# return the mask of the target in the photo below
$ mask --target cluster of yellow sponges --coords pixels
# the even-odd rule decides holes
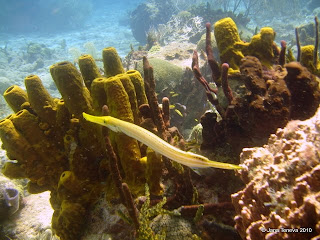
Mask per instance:
[[[230,68],[228,73],[239,72],[240,61],[245,56],[254,56],[258,58],[263,65],[269,68],[274,64],[275,54],[279,50],[274,41],[276,34],[272,28],[266,27],[261,28],[260,32],[252,37],[250,42],[245,42],[241,40],[235,22],[230,18],[224,18],[214,23],[214,32],[220,56],[221,63],[229,63]],[[314,61],[314,45],[307,45],[302,47],[301,48],[301,56],[300,63],[307,68],[312,73],[318,75],[320,74],[320,64],[318,60]],[[289,50],[289,55],[292,54]],[[289,60],[294,61],[294,58]]]
[[[271,67],[274,55],[273,50],[273,42],[275,37],[275,33],[272,28],[266,27],[262,28],[259,34],[253,36],[250,42],[243,42],[240,38],[237,27],[234,21],[230,18],[225,18],[218,21],[214,24],[214,32],[218,47],[221,61],[223,63],[227,62],[230,67],[229,71],[231,72],[235,71],[238,72],[239,70],[240,62],[243,57],[248,55],[257,57],[265,66]]]
[[[106,152],[103,129],[99,126],[83,119],[82,112],[101,116],[102,106],[107,105],[111,116],[136,124],[142,121],[137,107],[148,102],[145,92],[143,79],[138,71],[132,70],[125,72],[122,66],[120,58],[114,48],[105,48],[103,51],[104,77],[99,71],[93,58],[89,55],[82,55],[79,60],[81,74],[71,62],[62,62],[54,64],[50,68],[51,75],[62,97],[58,99],[53,98],[44,87],[39,77],[35,75],[31,75],[25,78],[26,91],[17,86],[12,86],[5,91],[4,96],[8,104],[15,113],[0,121],[0,136],[9,159],[15,160],[6,163],[2,172],[7,176],[13,178],[29,178],[28,189],[31,193],[39,193],[47,190],[51,191],[51,204],[55,211],[52,220],[52,226],[60,237],[65,240],[79,239],[84,224],[88,207],[100,197],[102,191],[112,194],[117,193],[111,178],[108,156]],[[162,190],[160,186],[160,175],[155,174],[156,165],[153,161],[141,161],[140,147],[137,141],[123,134],[109,131],[111,142],[120,162],[119,166],[125,181],[130,187],[131,191],[136,194],[144,193],[144,185],[147,180],[154,194],[160,194]],[[150,173],[155,175],[152,179]]]

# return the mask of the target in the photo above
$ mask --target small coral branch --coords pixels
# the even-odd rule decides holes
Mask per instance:
[[[136,229],[139,229],[138,212],[138,211],[135,206],[134,203],[130,190],[127,184],[123,183],[118,166],[118,160],[116,155],[111,144],[111,142],[109,138],[106,133],[105,140],[107,152],[109,156],[109,161],[110,171],[112,175],[112,177],[118,190],[121,201],[126,207],[131,218],[134,224]],[[102,109],[102,115],[108,115],[109,110],[107,106],[105,104]]]
[[[109,157],[109,165],[110,171],[112,175],[113,180],[118,190],[119,195],[122,203],[125,204],[126,204],[126,199],[123,191],[122,184],[122,177],[121,177],[118,165],[118,160],[116,155],[111,144],[111,142],[107,134],[107,128],[105,127],[104,129],[106,134],[105,135],[105,141],[107,153]],[[105,104],[102,109],[102,115],[106,116],[107,114],[108,116],[108,108]]]
[[[318,54],[319,38],[319,22],[317,16],[315,18],[315,41],[314,56],[313,61],[315,68],[317,68],[318,60]]]
[[[222,86],[224,94],[228,100],[230,106],[233,99],[233,94],[228,82],[228,74],[229,64],[225,63],[223,63],[221,67],[222,71],[221,77],[222,79]]]
[[[286,43],[284,40],[281,40],[281,49],[279,57],[279,65],[284,66],[285,62],[285,57],[287,44]]]
[[[212,78],[215,83],[216,83],[220,76],[221,75],[219,66],[217,62],[214,57],[213,52],[211,41],[211,25],[208,21],[208,23],[206,23],[206,52],[209,66],[210,66],[212,73]]]
[[[212,94],[209,92],[215,93],[215,95],[218,91],[218,89],[214,89],[210,87],[208,82],[206,80],[202,75],[200,71],[198,56],[198,54],[196,50],[194,50],[192,60],[192,68],[194,75],[199,82],[203,85],[207,93]]]
[[[152,112],[152,116],[155,124],[160,135],[162,139],[167,140],[165,124],[162,117],[162,114],[159,108],[159,105],[155,91],[155,83],[152,66],[150,66],[149,62],[146,57],[143,57],[143,62],[144,76],[146,92],[149,103],[149,106]]]
[[[169,98],[165,97],[162,100],[162,106],[163,114],[163,118],[166,128],[170,127],[170,105]]]
[[[129,188],[127,184],[126,183],[122,183],[122,188],[125,196],[126,202],[126,206],[129,214],[134,224],[136,229],[138,230],[140,225],[139,222],[138,215],[138,211],[134,204],[134,202]]]
[[[215,106],[216,106],[217,110],[221,116],[224,116],[224,111],[222,107],[219,104],[218,98],[216,98],[212,93],[217,94],[218,90],[219,89],[215,89],[211,88],[209,84],[206,80],[202,75],[200,71],[198,57],[197,51],[195,49],[193,54],[192,61],[192,68],[194,75],[199,82],[204,86],[206,93],[208,101]]]

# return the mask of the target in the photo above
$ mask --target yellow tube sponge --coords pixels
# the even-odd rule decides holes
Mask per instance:
[[[37,75],[30,75],[25,78],[25,85],[27,90],[28,98],[32,108],[42,120],[50,124],[51,125],[55,125],[55,117],[56,111],[54,99],[52,98],[48,92],[44,87],[40,79]]]
[[[148,104],[147,96],[146,95],[144,85],[144,81],[139,71],[135,70],[130,70],[125,73],[130,77],[130,78],[135,88],[138,107],[143,104]]]
[[[104,71],[105,71],[104,75],[107,77],[111,77],[125,72],[120,58],[115,48],[111,47],[107,47],[109,48],[104,48],[102,54],[104,66]]]
[[[41,177],[36,178],[36,183],[40,186],[48,186],[47,190],[48,189],[56,184],[58,180],[61,173],[67,168],[68,164],[68,159],[64,155],[64,153],[59,150],[56,145],[56,142],[52,141],[51,138],[47,137],[39,126],[37,117],[26,110],[21,110],[13,116],[12,121],[17,130],[21,133],[31,146],[34,150],[41,158],[41,162],[35,166],[31,166],[33,172],[37,173],[36,175]],[[44,174],[45,169],[52,169]],[[30,171],[32,170],[27,168],[26,171]]]
[[[125,176],[125,182],[127,182],[133,192],[138,192],[143,191],[144,182],[145,182],[143,165],[140,161],[141,155],[139,146],[137,140],[120,133],[110,131],[109,133],[113,146],[116,150],[118,154],[122,168],[123,168]],[[116,77],[109,77],[105,83],[105,89],[107,97],[107,103],[110,112],[110,116],[118,118],[125,121],[133,123],[134,121],[133,115],[128,95],[120,79]]]
[[[69,171],[65,171],[61,174],[58,186],[58,191],[61,196],[62,193],[61,188],[63,187],[67,190],[66,193],[68,195],[62,196],[59,197],[63,199],[64,199],[68,196],[77,197],[82,194],[88,191],[86,189],[85,191],[82,185],[81,186],[81,181],[78,180],[80,179],[77,179],[73,172]]]
[[[64,100],[67,107],[70,113],[74,114],[77,118],[82,119],[82,112],[93,112],[92,105],[92,101],[88,90],[84,86],[83,79],[80,73],[72,63],[66,61],[55,64],[50,67],[50,72],[55,83]]]
[[[3,95],[6,101],[10,107],[14,112],[17,112],[21,110],[21,105],[27,102],[28,102],[28,97],[26,92],[18,86],[17,85],[13,85],[6,90]]]
[[[90,89],[91,87],[92,81],[96,78],[100,78],[101,76],[101,75],[93,57],[91,55],[87,54],[79,57],[79,62],[78,60],[80,70],[84,80],[84,82],[87,88]]]
[[[108,79],[106,78],[101,77],[99,78],[94,79],[91,85],[91,96],[93,100],[93,105],[94,111],[96,114],[97,115],[101,115],[102,113],[102,107],[107,104],[107,97],[104,88],[105,81]]]
[[[14,179],[25,178],[27,177],[23,169],[22,167],[21,169],[21,165],[13,162],[6,162],[2,169],[2,172],[6,177]]]
[[[120,79],[116,77],[109,77],[105,82],[104,87],[107,98],[107,103],[110,113],[110,115],[119,119],[133,123],[134,121],[133,114],[131,110],[131,106],[130,104],[129,97]]]
[[[128,95],[132,113],[133,113],[134,123],[138,125],[139,125],[140,121],[139,116],[139,112],[136,94],[135,88],[130,78],[127,74],[119,74],[115,76],[120,79]]]
[[[8,158],[12,160],[17,160],[19,164],[24,164],[23,168],[25,168],[27,163],[32,165],[34,161],[35,162],[39,161],[40,159],[39,155],[37,155],[32,147],[20,132],[18,132],[11,120],[7,119],[5,119],[0,121],[0,137],[2,141],[2,147],[6,150]]]
[[[240,61],[244,56],[239,48],[235,46],[242,43],[239,35],[237,27],[235,23],[232,19],[228,17],[229,18],[224,18],[216,22],[214,26],[214,33],[219,51],[220,55],[220,59],[222,63],[228,63],[230,67],[234,70],[239,70]]]
[[[0,120],[0,137],[2,141],[2,146],[7,152],[8,159],[17,160],[16,166],[10,163],[6,163],[4,167],[4,174],[8,173],[8,177],[16,175],[21,176],[26,175],[30,180],[32,182],[36,184],[40,183],[44,187],[43,191],[51,189],[50,188],[44,178],[44,173],[46,173],[47,169],[42,160],[41,156],[36,152],[32,146],[24,136],[15,127],[12,121],[8,119]],[[13,172],[15,170],[18,172]]]
[[[92,101],[89,91],[83,84],[83,79],[80,73],[72,63],[68,62],[61,62],[51,66],[50,70],[53,80],[55,81],[56,85],[62,96],[66,106],[71,114],[74,114],[80,123],[79,130],[75,132],[73,137],[75,140],[74,144],[77,148],[73,156],[73,161],[70,162],[78,178],[84,178],[97,179],[98,177],[95,173],[98,168],[98,164],[93,164],[91,159],[96,159],[97,163],[101,159],[105,157],[105,150],[104,140],[102,135],[101,128],[85,121],[83,121],[82,112],[93,112]]]
[[[56,117],[55,119],[57,128],[58,128],[61,135],[64,135],[65,133],[69,128],[71,115],[70,115],[69,111],[66,106],[64,100],[60,99],[62,100],[57,101],[56,106],[57,106]]]

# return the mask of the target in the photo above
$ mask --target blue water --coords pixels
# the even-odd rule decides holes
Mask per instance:
[[[109,15],[118,14],[119,18],[126,17],[128,11],[129,11],[136,7],[142,0],[132,1],[113,1],[91,0],[76,1],[72,0],[10,0],[12,1],[0,0],[0,17],[1,23],[0,28],[0,32],[19,33],[44,32],[60,32],[66,30],[78,30],[84,27],[96,15],[108,16]]]

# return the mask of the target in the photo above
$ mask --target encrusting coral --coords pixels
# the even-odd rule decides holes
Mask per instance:
[[[320,107],[314,117],[304,121],[294,120],[289,122],[286,127],[282,129],[278,129],[276,133],[271,135],[267,145],[257,148],[244,148],[240,157],[245,167],[240,173],[241,178],[246,184],[244,189],[232,195],[232,201],[235,207],[237,214],[235,218],[236,224],[236,228],[243,239],[253,240],[264,239],[318,239],[320,235],[320,207],[319,203],[320,195],[319,179],[320,175],[320,160],[319,156],[320,142]]]

